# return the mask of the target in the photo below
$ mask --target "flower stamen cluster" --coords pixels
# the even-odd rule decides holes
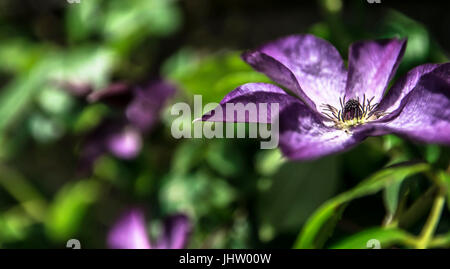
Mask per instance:
[[[327,104],[322,105],[324,111],[322,113],[325,117],[333,122],[335,127],[344,130],[348,130],[358,125],[361,125],[379,118],[387,114],[383,112],[378,110],[379,103],[372,104],[374,97],[367,99],[365,95],[363,95],[363,100],[361,104],[359,97],[355,99],[350,99],[345,101],[346,97],[342,98],[339,98],[340,105],[340,109],[334,107],[334,106]]]

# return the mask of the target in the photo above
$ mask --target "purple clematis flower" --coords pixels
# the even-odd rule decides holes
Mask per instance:
[[[140,153],[142,145],[142,137],[152,129],[159,119],[160,113],[167,101],[175,92],[175,87],[163,80],[159,79],[151,81],[144,86],[131,86],[125,83],[113,83],[106,88],[99,91],[85,90],[83,96],[90,102],[104,102],[120,111],[116,117],[107,119],[103,122],[88,135],[82,147],[81,154],[82,170],[89,170],[96,159],[105,153],[110,153],[118,158],[126,160],[134,159]]]
[[[256,70],[265,74],[275,82],[290,90],[290,95],[276,85],[264,83],[250,83],[240,86],[225,96],[220,103],[221,111],[225,111],[226,103],[255,103],[279,103],[280,147],[285,156],[291,159],[302,160],[313,159],[350,149],[368,137],[392,133],[426,143],[450,144],[450,63],[421,65],[413,69],[400,79],[387,91],[388,84],[394,75],[406,48],[406,40],[392,39],[356,42],[351,45],[349,51],[348,70],[337,50],[329,42],[311,35],[307,34],[284,37],[243,54],[242,58]],[[227,118],[225,113],[220,121],[236,122],[235,118]],[[209,120],[215,113],[203,116],[203,120]]]
[[[120,249],[180,249],[186,247],[187,241],[192,229],[190,221],[186,215],[180,214],[169,217],[164,221],[163,231],[156,243],[151,241],[147,232],[145,217],[142,210],[134,208],[125,213],[112,228],[108,234],[107,243],[109,248]]]

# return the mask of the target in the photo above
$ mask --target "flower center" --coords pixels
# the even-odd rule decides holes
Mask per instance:
[[[362,117],[363,113],[363,112],[360,105],[358,100],[353,99],[349,99],[345,104],[342,117],[345,121],[349,121],[355,119],[355,118],[359,119]]]
[[[367,99],[364,94],[362,104],[358,98],[345,101],[345,97],[339,99],[341,107],[338,109],[328,104],[321,105],[324,109],[323,115],[327,118],[334,122],[335,127],[342,129],[347,131],[353,127],[359,125],[378,119],[379,118],[387,114],[383,112],[378,110],[378,103],[372,104],[374,97]]]

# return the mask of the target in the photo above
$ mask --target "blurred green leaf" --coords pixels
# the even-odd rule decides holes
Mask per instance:
[[[402,66],[408,69],[418,64],[425,62],[429,55],[430,47],[430,37],[428,31],[423,25],[399,12],[394,10],[390,10],[384,21],[384,26],[382,26],[383,32],[386,37],[399,36],[408,39],[408,43],[401,65]]]
[[[49,214],[45,222],[46,230],[51,238],[58,241],[68,240],[79,231],[83,219],[90,205],[92,205],[98,198],[102,187],[97,182],[90,180],[84,180],[65,185],[57,194],[54,199],[49,210]]]
[[[440,157],[441,149],[438,145],[430,144],[432,145],[426,145],[426,148],[425,157],[428,163],[434,164],[439,158]]]
[[[214,55],[207,56],[203,58],[199,58],[194,54],[186,55],[186,51],[182,51],[183,56],[176,55],[166,63],[164,69],[166,76],[175,81],[184,89],[189,93],[193,95],[202,95],[204,104],[212,102],[218,102],[228,93],[240,85],[251,82],[270,82],[270,80],[264,75],[255,71],[240,58],[240,52],[226,52]],[[187,56],[191,60],[185,60]]]
[[[448,172],[444,171],[440,171],[438,174],[438,178],[442,187],[446,189],[447,197],[447,206],[450,211],[450,175]]]
[[[28,119],[29,123],[29,127],[32,135],[35,140],[42,143],[47,143],[52,142],[59,138],[63,135],[64,131],[64,126],[59,122],[55,119],[47,117],[40,113],[35,113]]]
[[[429,244],[428,247],[431,248],[449,248],[450,246],[450,233],[446,233],[446,234],[436,236]]]
[[[10,194],[14,198],[15,198],[24,209],[27,213],[30,216],[34,219],[40,221],[44,218],[47,208],[47,204],[44,198],[40,192],[19,172],[8,167],[4,165],[0,164],[0,186]]]
[[[109,181],[115,184],[118,184],[119,177],[120,171],[119,165],[119,161],[111,156],[107,155],[103,155],[94,162],[94,165],[93,172],[96,177]]]
[[[365,196],[373,194],[381,190],[390,184],[401,182],[408,177],[417,173],[423,172],[429,169],[429,165],[422,163],[416,164],[402,164],[383,169],[363,181],[352,189],[339,195],[324,203],[308,220],[301,232],[293,248],[319,248],[322,246],[316,243],[320,241],[320,236],[329,236],[321,233],[321,229],[327,222],[335,217],[339,209],[347,203],[355,199]]]
[[[19,116],[28,111],[32,101],[38,91],[42,89],[46,83],[51,83],[55,81],[72,81],[88,83],[95,88],[103,87],[109,80],[109,76],[115,58],[113,54],[109,51],[89,46],[87,47],[81,47],[73,51],[67,52],[58,52],[48,53],[45,59],[35,64],[31,70],[17,77],[2,90],[0,97],[0,132],[17,120]]]
[[[398,205],[401,186],[403,182],[399,181],[397,182],[393,182],[389,184],[384,188],[383,193],[383,199],[388,213],[392,218],[396,212]]]
[[[0,248],[1,244],[23,240],[27,235],[29,227],[35,222],[23,211],[18,208],[14,208],[4,212],[0,216]]]
[[[48,65],[44,64],[39,64],[28,72],[22,75],[17,77],[11,82],[3,88],[0,94],[0,132],[3,132],[6,127],[17,120],[19,116],[27,110],[34,96],[35,91],[42,86],[50,69]]]
[[[84,107],[75,120],[73,127],[73,132],[76,134],[80,133],[84,133],[96,127],[107,114],[109,111],[107,107],[103,104],[99,103]]]
[[[232,141],[221,139],[217,139],[208,143],[208,147],[206,155],[206,160],[210,166],[214,168],[220,175],[227,177],[232,176],[236,176],[245,169],[244,164],[243,153],[238,149],[236,144]]]
[[[278,148],[276,149],[259,151],[256,157],[255,162],[256,170],[261,174],[265,176],[270,176],[274,174],[279,168],[282,165],[286,162],[286,160],[282,155],[281,151]]]
[[[333,156],[312,162],[287,162],[280,166],[277,172],[271,176],[273,180],[270,189],[260,194],[258,198],[258,217],[263,226],[267,230],[273,230],[273,235],[283,231],[296,231],[321,204],[335,194],[339,178],[339,161],[336,156]]]
[[[163,209],[169,214],[171,213],[184,212],[195,218],[198,218],[214,212],[217,214],[217,210],[226,210],[229,205],[234,199],[236,194],[233,188],[231,188],[227,182],[220,178],[215,177],[203,171],[196,172],[198,173],[187,175],[170,175],[164,179],[164,183],[159,192],[159,199]]]
[[[102,1],[84,1],[83,4],[77,5],[72,5],[67,9],[66,22],[66,28],[69,40],[73,42],[76,41],[80,41],[87,38],[91,34],[98,29],[101,23],[101,19],[102,19],[104,15],[101,11],[105,10],[100,7],[105,3]]]
[[[387,248],[398,243],[411,239],[411,235],[404,231],[399,229],[391,228],[382,228],[378,227],[369,229],[363,231],[346,238],[339,242],[331,246],[332,249],[364,249],[371,248],[378,243],[380,243],[380,248]],[[373,240],[377,240],[376,242]]]
[[[132,47],[137,41],[141,40],[150,35],[159,36],[166,36],[177,30],[181,22],[181,13],[176,5],[174,0],[150,0],[116,1],[108,1],[105,12],[105,16],[102,25],[104,34],[107,40],[110,40],[116,43],[121,43],[121,46]]]
[[[37,45],[30,42],[24,39],[15,39],[3,40],[0,44],[0,57],[2,60],[0,63],[0,69],[8,72],[17,73],[22,73],[26,72],[40,59],[45,56],[45,47],[41,45]]]
[[[175,152],[171,170],[173,174],[180,175],[184,175],[188,173],[191,168],[192,168],[202,160],[205,154],[206,150],[206,144],[202,141],[198,139],[191,139],[185,141],[178,147],[176,152]]]
[[[41,107],[47,112],[54,115],[59,115],[67,113],[74,105],[74,101],[72,97],[66,92],[59,89],[55,87],[50,87],[43,89],[40,93],[38,97],[38,101]]]
[[[46,77],[49,82],[56,81],[83,83],[90,85],[95,89],[103,88],[109,81],[113,67],[117,59],[117,55],[112,51],[108,49],[91,45],[84,45],[68,51],[56,53],[53,58],[46,60],[51,64],[51,69]]]

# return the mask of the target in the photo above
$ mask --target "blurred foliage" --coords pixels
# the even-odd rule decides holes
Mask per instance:
[[[176,85],[179,90],[172,101],[192,103],[194,95],[201,95],[204,103],[216,102],[239,85],[250,82],[271,82],[266,76],[255,71],[240,58],[241,52],[274,38],[297,32],[308,32],[329,40],[346,57],[348,45],[356,40],[398,36],[408,38],[408,46],[396,78],[421,63],[448,61],[448,29],[438,30],[447,12],[444,7],[440,16],[422,21],[404,14],[415,14],[415,7],[404,4],[400,11],[384,3],[379,8],[360,1],[323,0],[290,4],[273,1],[245,1],[105,0],[82,0],[80,4],[69,4],[64,1],[23,1],[3,0],[0,6],[0,182],[0,248],[64,248],[68,238],[79,238],[83,248],[106,248],[106,234],[123,210],[135,205],[142,206],[151,216],[152,235],[160,233],[163,219],[174,213],[186,213],[192,221],[194,229],[188,248],[368,248],[367,241],[378,239],[383,247],[450,247],[450,217],[445,209],[438,223],[426,225],[428,212],[440,211],[435,199],[445,190],[445,199],[450,210],[449,149],[436,145],[418,145],[393,135],[369,139],[349,152],[309,162],[294,162],[286,160],[278,149],[260,151],[257,139],[173,139],[169,131],[174,117],[168,116],[170,106],[165,108],[161,121],[145,136],[142,152],[135,160],[123,160],[106,153],[95,161],[89,174],[79,170],[82,147],[88,136],[107,119],[117,117],[120,112],[108,103],[91,103],[67,90],[67,83],[77,89],[101,90],[113,82],[141,83],[160,76]],[[430,238],[430,230],[437,235]]]
[[[163,67],[167,77],[177,81],[186,92],[191,95],[201,95],[204,103],[217,102],[232,89],[249,82],[270,82],[270,80],[264,75],[255,71],[240,58],[240,52],[229,51],[206,56],[197,55],[190,50],[184,49],[170,58],[165,66]]]

